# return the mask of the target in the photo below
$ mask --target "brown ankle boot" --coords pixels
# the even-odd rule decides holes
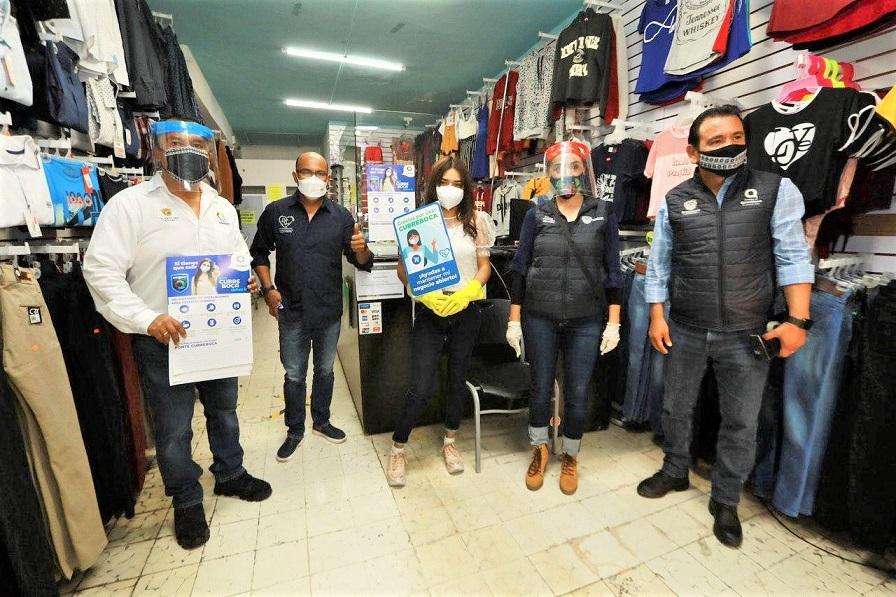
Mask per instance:
[[[526,487],[532,491],[536,491],[542,487],[544,480],[544,475],[548,459],[548,450],[546,444],[541,444],[532,447],[532,459],[527,471],[526,478]]]
[[[561,491],[567,495],[573,495],[577,490],[578,481],[577,472],[577,462],[576,457],[565,454],[561,454],[561,473],[559,483]]]

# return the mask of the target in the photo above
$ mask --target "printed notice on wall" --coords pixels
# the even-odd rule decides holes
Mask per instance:
[[[367,164],[366,169],[367,210],[370,242],[392,241],[392,222],[395,217],[411,211],[415,208],[415,169],[414,165],[389,164]]]
[[[382,302],[369,302],[367,303],[358,303],[358,309],[359,335],[365,335],[378,334],[382,333]]]
[[[442,212],[438,203],[433,203],[409,213],[395,218],[393,224],[400,255],[407,274],[411,292],[414,297],[451,286],[460,282],[460,277]]]
[[[172,385],[248,375],[251,371],[253,361],[251,311],[251,298],[248,288],[250,273],[250,256],[246,254],[224,255],[181,256],[167,258],[166,282],[168,299],[168,314],[182,323],[188,335],[175,347],[172,342],[169,351],[169,381]]]

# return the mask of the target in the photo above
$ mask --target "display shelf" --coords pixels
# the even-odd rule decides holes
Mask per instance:
[[[62,228],[58,229],[42,228],[42,236],[38,237],[32,237],[26,227],[15,227],[13,228],[4,228],[0,229],[0,242],[5,241],[29,241],[33,242],[47,240],[84,239],[90,238],[92,234],[92,227]]]

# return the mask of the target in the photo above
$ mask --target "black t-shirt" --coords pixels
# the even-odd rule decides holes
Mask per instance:
[[[872,126],[875,103],[873,95],[844,88],[821,88],[810,102],[795,107],[767,104],[747,116],[745,120],[748,137],[748,162],[751,168],[776,174],[790,178],[803,194],[806,208],[805,218],[823,213],[835,203],[840,176],[847,159],[862,148],[877,128]]]
[[[591,156],[594,172],[600,195],[603,199],[613,202],[621,223],[632,223],[636,218],[636,207],[639,199],[645,195],[647,181],[643,174],[649,152],[643,142],[632,139],[626,139],[618,145],[601,145],[594,149]]]
[[[98,180],[100,188],[100,192],[105,202],[108,202],[113,196],[129,187],[129,181],[127,176],[119,174],[115,175],[100,169],[98,172]]]
[[[597,103],[605,110],[609,88],[612,46],[614,34],[611,17],[604,13],[599,13],[589,8],[579,14],[576,18],[559,36],[556,46],[555,66],[552,89],[552,102],[570,105],[589,105]]]

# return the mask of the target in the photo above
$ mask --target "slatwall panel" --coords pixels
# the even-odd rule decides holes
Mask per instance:
[[[793,50],[789,44],[775,41],[767,36],[766,31],[773,4],[770,0],[752,0],[750,8],[750,24],[754,46],[748,54],[705,79],[701,92],[725,98],[737,99],[748,113],[776,98],[781,86],[797,78],[798,72],[794,65],[798,55],[804,52]],[[819,54],[830,58],[853,63],[855,67],[854,80],[865,89],[889,88],[896,84],[896,29],[892,28],[862,40],[833,47]],[[629,112],[627,120],[652,124],[654,133],[658,133],[674,123],[689,104],[682,102],[669,106],[661,107],[641,102],[634,90],[640,68],[642,52],[642,36],[636,31],[644,4],[644,0],[625,0],[622,10],[629,60]],[[896,237],[866,237],[851,238],[846,247],[846,252],[875,253],[869,268],[878,271],[896,271]],[[889,210],[875,213],[896,213],[892,205]],[[806,1],[806,10],[811,10],[811,2]]]

